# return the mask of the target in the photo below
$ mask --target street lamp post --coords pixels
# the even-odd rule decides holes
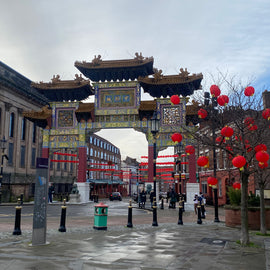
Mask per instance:
[[[152,226],[158,226],[157,219],[157,206],[156,199],[157,201],[156,183],[156,163],[157,155],[156,144],[157,134],[159,131],[159,127],[160,121],[157,117],[156,112],[151,119],[151,132],[153,135],[153,173],[154,191],[154,196],[153,215],[153,221]]]
[[[6,156],[5,153],[6,145],[7,141],[5,139],[4,135],[2,140],[0,140],[0,148],[2,149],[1,156],[1,162],[0,179],[0,205],[2,201],[2,188],[3,172],[3,168],[4,158],[6,158],[8,160],[7,154]]]
[[[215,118],[217,114],[217,109],[216,111],[217,103],[217,99],[216,97],[212,97],[210,106],[210,93],[205,91],[204,98],[205,96],[204,103],[207,108],[209,108],[210,113],[210,117],[212,132],[212,141],[213,161],[213,172],[215,179],[217,176],[216,171],[217,171],[216,152],[216,145],[215,147],[216,141],[216,132],[215,134],[216,126],[216,120]],[[215,215],[214,222],[219,222],[218,209],[218,201],[217,184],[214,188],[213,186],[214,192],[214,196],[215,206],[214,204],[215,210]]]

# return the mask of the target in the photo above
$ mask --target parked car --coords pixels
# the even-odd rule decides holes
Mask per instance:
[[[132,196],[133,200],[136,202],[138,202],[138,194],[134,192]]]
[[[122,201],[122,197],[120,193],[118,192],[115,192],[111,193],[109,199],[111,200],[109,201],[117,200]]]

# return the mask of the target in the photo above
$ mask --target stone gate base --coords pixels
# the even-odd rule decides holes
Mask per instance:
[[[89,183],[83,182],[77,182],[77,187],[79,191],[80,197],[80,203],[85,203],[89,202],[89,198],[90,188]]]
[[[185,209],[189,211],[194,210],[194,201],[193,201],[195,193],[198,193],[199,195],[200,189],[199,183],[187,183],[186,186],[186,193],[187,191],[186,198]]]

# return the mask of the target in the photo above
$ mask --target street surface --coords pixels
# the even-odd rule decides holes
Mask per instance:
[[[235,228],[227,228],[224,223],[224,209],[219,207],[219,223],[214,222],[214,207],[206,207],[206,217],[201,225],[197,224],[197,217],[193,211],[185,211],[183,215],[184,225],[177,225],[179,209],[168,209],[168,205],[164,204],[164,210],[158,209],[158,227],[152,226],[153,216],[151,211],[133,208],[133,228],[127,228],[129,199],[125,199],[121,202],[115,201],[99,200],[109,206],[107,230],[101,231],[93,229],[94,217],[94,206],[98,203],[79,204],[75,205],[67,204],[66,232],[59,232],[61,204],[57,203],[48,205],[47,228],[47,244],[40,246],[31,246],[32,234],[33,205],[23,205],[21,223],[22,235],[17,236],[12,234],[14,228],[15,206],[0,205],[0,270],[7,270],[101,270],[110,269],[159,270],[163,269],[172,270],[178,269],[189,270],[258,270],[270,270],[270,238],[258,236],[253,232],[250,233],[250,240],[254,243],[255,247],[242,247],[236,243],[240,236],[240,230]]]

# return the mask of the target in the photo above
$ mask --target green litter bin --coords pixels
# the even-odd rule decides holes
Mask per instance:
[[[107,220],[108,210],[108,206],[102,203],[102,202],[97,205],[95,205],[94,216],[94,224],[93,228],[99,230],[107,230]]]

